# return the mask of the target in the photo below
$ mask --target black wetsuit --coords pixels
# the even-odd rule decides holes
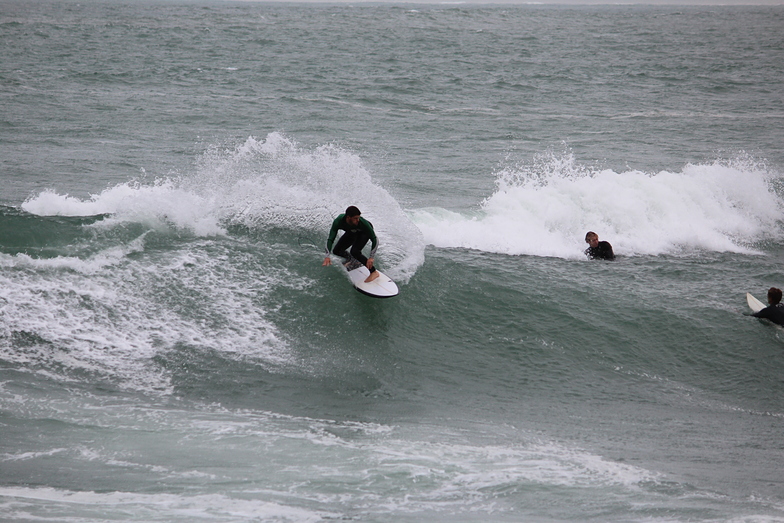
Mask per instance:
[[[769,306],[757,312],[752,314],[752,316],[760,318],[764,318],[769,320],[776,324],[784,326],[784,304],[779,303],[774,305]]]
[[[359,261],[362,265],[366,265],[368,258],[362,254],[362,250],[369,240],[371,241],[371,248],[370,257],[375,258],[378,241],[371,223],[363,218],[359,217],[359,222],[356,227],[349,225],[345,218],[345,214],[340,214],[333,222],[327,242],[327,254],[331,249],[333,253],[347,260],[353,258]],[[332,249],[338,230],[345,230],[344,234],[339,239]],[[375,266],[369,269],[371,273],[376,270]]]
[[[592,259],[597,259],[614,260],[615,256],[612,247],[610,243],[606,241],[600,241],[596,247],[590,247],[585,250],[585,254]]]

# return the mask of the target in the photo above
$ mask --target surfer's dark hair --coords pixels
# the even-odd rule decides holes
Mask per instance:
[[[768,291],[768,302],[772,305],[778,304],[782,299],[782,290],[774,287],[771,287]]]
[[[587,231],[585,238],[585,242],[588,243],[590,238],[593,237],[598,237],[597,233],[593,232],[594,231],[589,231],[588,233]]]
[[[346,216],[350,217],[359,216],[361,213],[359,209],[355,206],[349,206],[346,210],[345,212]]]

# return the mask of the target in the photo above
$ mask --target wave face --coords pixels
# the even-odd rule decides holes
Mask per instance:
[[[404,285],[425,259],[422,235],[387,191],[374,183],[356,155],[329,145],[307,152],[276,132],[263,140],[251,138],[233,149],[205,151],[192,176],[160,179],[148,184],[129,181],[82,199],[48,190],[26,200],[19,210],[5,208],[0,226],[4,239],[0,263],[7,270],[4,324],[11,360],[48,367],[54,365],[95,374],[133,388],[172,390],[168,372],[149,363],[158,353],[184,343],[196,347],[213,347],[212,340],[221,339],[220,351],[259,358],[273,367],[292,359],[286,340],[267,316],[281,305],[269,296],[316,286],[314,275],[298,267],[322,258],[328,227],[347,201],[370,210],[364,215],[373,222],[381,243],[377,264]],[[67,352],[67,356],[49,351],[53,346]]]

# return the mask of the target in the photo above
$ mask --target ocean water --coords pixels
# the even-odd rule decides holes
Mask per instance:
[[[746,315],[745,292],[763,299],[769,286],[784,286],[784,7],[311,4],[96,0],[0,2],[0,521],[375,522],[765,522],[784,520],[784,330]],[[399,283],[400,296],[378,301],[354,291],[339,268],[320,266],[332,218],[353,203],[374,224],[380,240],[377,265]],[[585,260],[583,236],[590,229],[613,244],[615,262]]]

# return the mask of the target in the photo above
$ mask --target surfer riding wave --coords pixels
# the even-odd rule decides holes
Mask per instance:
[[[336,255],[344,258],[346,267],[350,268],[352,260],[356,260],[367,267],[370,273],[364,282],[370,282],[376,279],[379,275],[374,265],[375,254],[378,246],[378,242],[372,223],[361,217],[361,211],[355,206],[349,206],[344,213],[340,215],[334,220],[327,240],[326,249],[327,256],[325,257],[322,265],[327,266],[331,265],[330,251]],[[369,240],[371,241],[370,258],[363,256],[362,250]],[[345,231],[338,241],[333,250],[333,244],[339,230]]]

